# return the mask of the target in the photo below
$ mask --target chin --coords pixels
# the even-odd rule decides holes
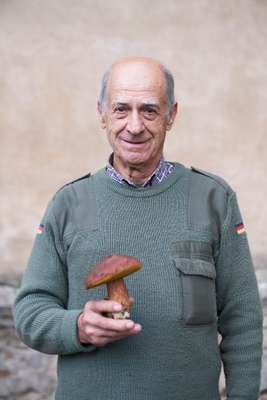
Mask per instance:
[[[128,157],[125,157],[125,160],[128,164],[133,165],[140,165],[148,162],[150,158],[150,157],[140,155],[136,154],[130,154],[132,155],[128,155]]]
[[[118,149],[122,159],[126,161],[131,161],[139,163],[145,162],[149,160],[154,151],[152,144],[151,146],[151,141],[147,141],[144,145],[140,146],[140,147],[133,145],[130,146],[126,144],[127,145],[122,146]]]

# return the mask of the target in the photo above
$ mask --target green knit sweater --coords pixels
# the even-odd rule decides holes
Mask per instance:
[[[234,192],[223,180],[200,171],[188,169],[177,163],[175,170],[163,183],[150,188],[134,188],[121,185],[108,177],[104,169],[93,175],[67,185],[58,192],[50,203],[42,222],[43,226],[36,238],[30,260],[14,308],[15,321],[18,333],[27,345],[42,352],[58,354],[58,384],[56,400],[219,400],[218,381],[222,362],[226,373],[228,400],[256,400],[258,395],[261,360],[262,330],[262,315],[255,276],[245,234],[242,229],[242,221]],[[114,253],[127,254],[137,258],[144,264],[143,269],[125,279],[129,292],[135,299],[130,318],[142,325],[143,330],[138,334],[100,348],[80,345],[77,336],[76,320],[87,300],[106,297],[106,288],[84,289],[84,276],[101,258]],[[223,339],[218,345],[218,331]]]

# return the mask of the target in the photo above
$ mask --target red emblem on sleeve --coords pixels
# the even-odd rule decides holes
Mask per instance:
[[[244,224],[242,222],[236,225],[235,226],[235,230],[238,235],[242,234],[246,232]]]
[[[36,232],[38,234],[42,234],[44,229],[44,225],[42,224],[41,224],[37,227]]]

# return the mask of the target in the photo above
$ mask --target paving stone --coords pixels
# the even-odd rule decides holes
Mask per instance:
[[[14,328],[14,324],[12,316],[12,308],[16,293],[16,289],[8,286],[0,285],[0,400],[52,400],[56,382],[56,357],[50,355],[42,354],[29,348],[20,341],[15,332]]]

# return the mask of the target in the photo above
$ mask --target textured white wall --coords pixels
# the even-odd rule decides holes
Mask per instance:
[[[0,279],[7,275],[17,278],[24,269],[31,248],[35,228],[51,195],[63,184],[89,171],[94,171],[105,164],[109,151],[104,134],[99,127],[96,111],[96,103],[101,75],[110,63],[119,56],[142,55],[158,58],[173,71],[176,81],[176,94],[180,107],[179,116],[175,126],[168,136],[165,154],[166,158],[208,170],[225,178],[238,193],[241,207],[248,230],[253,254],[257,263],[267,263],[266,236],[267,214],[267,66],[267,2],[263,0],[228,0],[222,1],[204,0],[126,1],[82,0],[0,0],[0,125],[1,155],[0,159],[1,203]]]

